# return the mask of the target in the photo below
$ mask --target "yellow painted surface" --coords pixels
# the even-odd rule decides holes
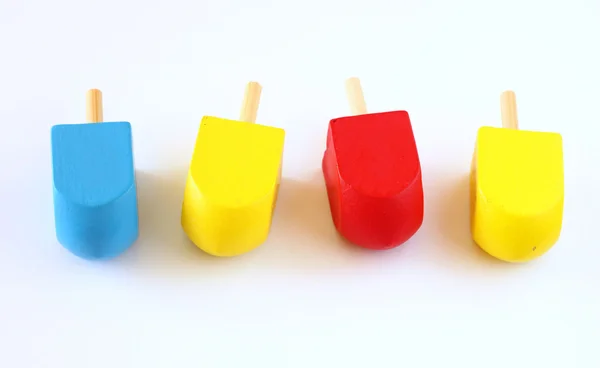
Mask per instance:
[[[481,127],[478,133],[471,174],[471,228],[474,241],[484,250],[491,255],[502,260],[512,262],[525,262],[540,256],[550,249],[558,239],[561,231],[564,196],[564,181],[562,139],[559,134],[488,127]]]
[[[200,248],[210,254],[217,256],[234,256],[250,251],[264,242],[268,236],[281,178],[281,167],[285,133],[283,129],[250,123],[204,116],[199,130],[186,184],[182,213],[182,226],[189,238]]]

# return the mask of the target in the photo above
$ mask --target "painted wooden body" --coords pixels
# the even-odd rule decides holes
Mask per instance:
[[[486,252],[499,259],[511,262],[525,262],[540,256],[547,252],[558,239],[561,231],[564,195],[564,184],[562,138],[559,134],[490,127],[482,127],[478,132],[471,172],[471,224],[473,240]]]
[[[207,116],[202,119],[187,179],[182,210],[182,226],[189,238],[200,248],[210,254],[217,256],[236,256],[254,249],[265,241],[268,235],[281,177],[281,166],[285,133],[283,129]]]
[[[115,122],[112,123],[55,125],[51,132],[55,222],[57,239],[66,248],[77,256],[88,259],[101,259],[114,257],[126,250],[138,238],[138,217],[136,187],[133,160],[131,127],[128,122]]]
[[[323,160],[323,171],[326,183],[333,221],[339,233],[352,243],[371,249],[389,249],[402,244],[415,234],[422,224],[424,210],[422,181],[420,164],[416,145],[408,113],[403,110],[383,113],[365,114],[340,118],[332,120],[329,125],[326,149]]]

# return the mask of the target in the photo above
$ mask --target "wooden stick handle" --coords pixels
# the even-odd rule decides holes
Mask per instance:
[[[516,104],[516,97],[514,91],[504,91],[501,96],[501,114],[502,124],[503,128],[512,129],[518,129],[517,109]]]
[[[353,77],[346,80],[346,92],[352,115],[359,115],[367,113],[366,103],[364,97],[360,81],[358,78]]]
[[[256,82],[249,82],[246,87],[242,106],[240,116],[240,121],[255,123],[257,115],[260,99],[262,88],[260,84]]]
[[[86,98],[86,118],[87,122],[94,123],[103,122],[102,92],[99,89],[91,89],[87,91]]]

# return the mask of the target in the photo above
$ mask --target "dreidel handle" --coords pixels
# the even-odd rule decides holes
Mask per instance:
[[[246,87],[244,97],[240,114],[240,121],[255,123],[257,115],[259,105],[260,101],[260,97],[262,89],[261,85],[257,82],[249,82]]]
[[[350,107],[351,113],[354,115],[361,115],[367,113],[367,109],[365,100],[359,78],[353,77],[348,79],[347,79],[345,84],[347,97]]]
[[[87,91],[86,98],[86,118],[87,122],[92,123],[103,122],[102,92],[97,89],[91,89]]]
[[[502,127],[509,129],[518,129],[517,109],[516,102],[516,97],[514,91],[504,91],[501,96],[501,111]]]

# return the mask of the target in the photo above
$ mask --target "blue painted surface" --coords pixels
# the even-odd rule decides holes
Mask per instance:
[[[57,125],[53,127],[51,132],[55,222],[57,239],[66,248],[77,256],[87,259],[103,259],[115,257],[131,246],[138,236],[138,220],[137,197],[132,147],[131,125],[127,122]]]

